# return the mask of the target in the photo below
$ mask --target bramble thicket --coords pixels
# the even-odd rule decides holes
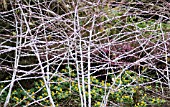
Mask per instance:
[[[170,106],[170,7],[170,2],[167,0],[1,0],[0,3],[0,106],[9,107],[19,107],[23,106],[38,107],[44,107],[48,106],[55,107],[66,107],[70,106],[77,107],[150,107],[166,107]]]

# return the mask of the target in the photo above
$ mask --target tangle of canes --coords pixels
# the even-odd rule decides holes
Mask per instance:
[[[92,91],[94,87],[102,88],[105,92],[101,94],[100,106],[108,106],[109,104],[113,106],[119,106],[121,105],[111,100],[110,94],[116,92],[123,88],[134,86],[143,87],[149,84],[160,83],[161,91],[162,96],[167,97],[164,87],[168,87],[170,90],[170,76],[169,72],[170,66],[170,37],[168,22],[169,24],[169,13],[168,2],[161,0],[149,3],[140,1],[134,2],[117,2],[117,0],[96,0],[92,1],[80,0],[19,0],[13,1],[4,0],[3,4],[5,9],[1,9],[0,16],[0,23],[7,23],[0,30],[0,73],[11,75],[11,79],[1,79],[0,84],[8,84],[0,90],[0,97],[5,91],[7,94],[3,106],[6,107],[13,101],[11,97],[14,89],[15,91],[17,85],[26,93],[27,97],[12,106],[18,107],[28,98],[32,99],[27,106],[31,106],[35,105],[46,106],[42,101],[49,100],[49,106],[55,107],[58,102],[56,98],[53,97],[53,90],[50,86],[62,83],[69,83],[69,91],[73,92],[81,106],[82,107],[90,107],[94,105],[94,101]],[[27,87],[23,85],[21,81],[31,81],[41,79],[44,85],[42,86],[32,94],[27,91]],[[128,74],[129,71],[135,74],[137,77],[127,84],[122,84],[123,76]],[[44,97],[37,99],[32,96],[36,95],[37,97],[44,88],[47,93],[46,97]],[[64,66],[72,67],[72,70],[68,69],[68,74],[61,72]],[[104,81],[104,85],[98,84],[93,82],[93,78]],[[74,92],[72,82],[77,83],[78,93],[75,94]],[[55,78],[62,78],[63,81],[57,82],[52,80]],[[145,78],[149,81],[140,82],[139,78]],[[76,77],[71,76],[71,72],[76,72]],[[154,78],[149,74],[154,74]],[[31,84],[29,83],[28,87],[30,88]],[[108,81],[110,85],[107,85]]]

